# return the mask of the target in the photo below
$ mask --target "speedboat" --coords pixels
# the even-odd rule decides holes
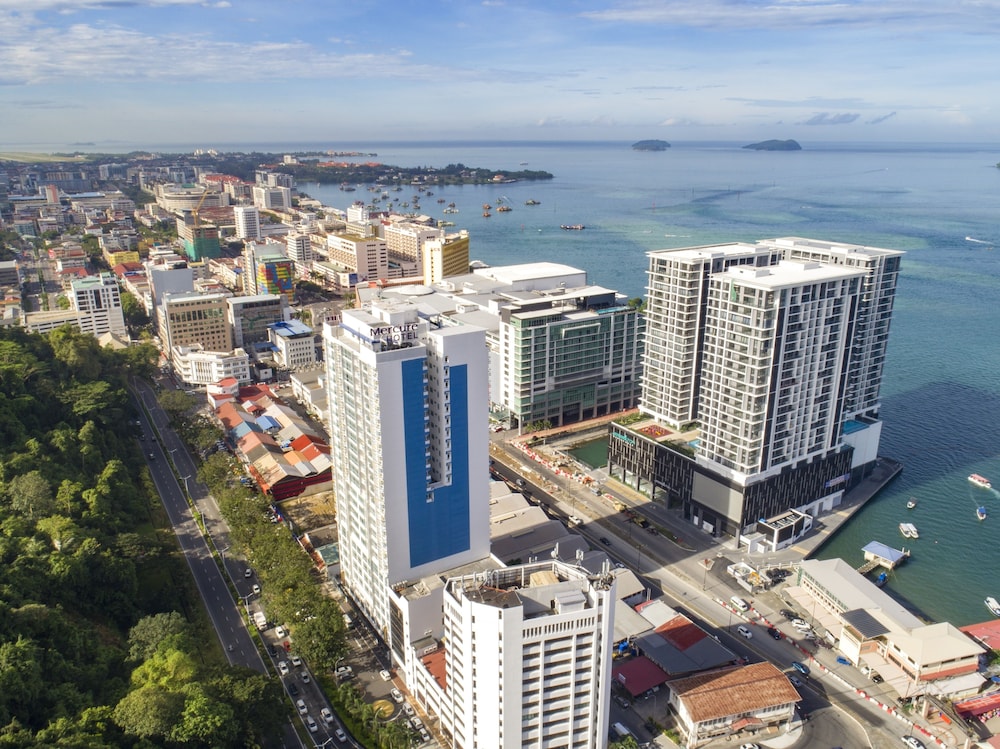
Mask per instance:
[[[900,531],[904,537],[914,539],[919,538],[919,533],[915,525],[911,523],[900,523],[899,526]]]
[[[875,585],[880,588],[885,586],[887,582],[888,577],[887,573],[883,570],[878,576],[875,581]]]
[[[1000,617],[1000,604],[995,597],[990,596],[986,598],[984,602],[986,606],[995,616]]]
[[[981,506],[977,508],[976,514],[979,520],[985,520],[987,516],[987,510],[985,506]]]
[[[974,473],[968,476],[968,480],[974,484],[982,488],[991,489],[992,486],[989,480],[982,476]]]
[[[917,501],[915,497],[910,497],[906,504],[907,509],[912,509],[916,507],[917,503]]]

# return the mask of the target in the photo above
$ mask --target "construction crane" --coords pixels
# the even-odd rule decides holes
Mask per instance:
[[[204,189],[202,194],[196,205],[191,212],[195,229],[200,226],[200,219],[199,212],[209,193],[207,185]]]

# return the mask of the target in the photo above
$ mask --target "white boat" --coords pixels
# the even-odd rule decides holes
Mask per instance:
[[[915,525],[911,523],[900,523],[899,526],[900,531],[904,537],[914,539],[919,538],[919,533]]]
[[[993,488],[989,480],[982,476],[974,473],[968,476],[968,480],[972,483],[983,488],[989,489]]]
[[[995,616],[1000,617],[1000,602],[995,598],[991,596],[986,598],[984,602],[986,606]]]
[[[917,503],[917,501],[915,497],[910,497],[906,505],[907,509],[912,509],[916,507]]]
[[[984,505],[977,508],[977,516],[980,521],[985,520],[987,516],[987,509]]]

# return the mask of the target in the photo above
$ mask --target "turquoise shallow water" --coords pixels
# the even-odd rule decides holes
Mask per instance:
[[[647,250],[792,235],[860,243],[907,250],[897,296],[882,393],[883,453],[904,463],[902,475],[855,518],[819,554],[861,564],[861,547],[874,539],[902,548],[898,522],[915,522],[922,538],[907,543],[913,559],[893,575],[887,588],[933,618],[960,625],[988,618],[982,599],[1000,595],[998,527],[1000,523],[1000,492],[975,488],[965,477],[976,471],[1000,486],[1000,168],[1000,146],[803,144],[803,152],[775,153],[745,151],[738,144],[678,143],[663,153],[634,153],[626,143],[515,144],[338,144],[336,148],[375,151],[383,163],[432,166],[453,163],[502,169],[542,169],[557,175],[554,181],[443,188],[422,201],[422,212],[443,218],[437,197],[456,202],[461,212],[447,217],[471,232],[473,257],[495,265],[546,260],[566,263],[587,270],[591,281],[636,297],[644,294]],[[368,192],[342,193],[333,186],[300,185],[305,192],[339,207]],[[481,204],[507,200],[514,210],[483,219]],[[984,503],[992,514],[979,523],[974,510]],[[560,231],[559,224],[585,224],[584,231]],[[918,497],[917,509],[904,508],[909,496]]]

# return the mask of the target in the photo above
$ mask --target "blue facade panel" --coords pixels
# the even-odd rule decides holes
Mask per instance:
[[[428,501],[425,455],[423,366],[421,361],[408,361],[403,363],[404,423],[406,455],[407,501],[410,565],[417,567],[470,549],[469,465],[467,449],[468,441],[468,371],[465,365],[450,367],[452,444],[458,447],[452,453],[452,484],[433,491],[433,500]]]

